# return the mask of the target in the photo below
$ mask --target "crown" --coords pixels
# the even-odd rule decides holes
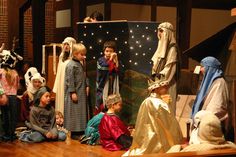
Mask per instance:
[[[162,77],[160,78],[162,79],[155,79],[155,81],[151,80],[153,79],[148,78],[148,90],[151,91],[155,89],[169,84],[169,82]]]
[[[105,103],[106,101],[106,106],[108,106],[116,103],[122,101],[122,99],[120,95],[114,94],[113,95],[109,95],[106,100]]]

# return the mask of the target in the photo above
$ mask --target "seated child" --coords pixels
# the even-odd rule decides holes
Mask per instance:
[[[64,141],[65,140],[68,132],[69,131],[65,129],[63,125],[64,125],[64,118],[63,114],[59,111],[56,111],[56,123],[58,132],[58,136],[62,138],[59,138]],[[61,139],[64,138],[65,138],[65,139]]]
[[[58,136],[58,131],[56,125],[55,112],[54,108],[50,105],[50,93],[49,89],[45,87],[41,87],[35,94],[34,99],[34,105],[31,110],[30,113],[30,120],[29,124],[27,121],[26,126],[33,130],[31,131],[33,132],[29,132],[23,133],[21,134],[19,139],[26,142],[41,142],[47,140],[47,141],[56,140],[64,140],[67,138],[65,137]]]
[[[95,145],[99,143],[100,137],[99,131],[98,129],[100,122],[104,115],[103,111],[102,113],[101,111],[100,113],[96,115],[90,120],[89,121],[85,130],[85,135],[81,137],[80,141],[82,144],[87,143],[85,144]]]
[[[171,104],[170,95],[168,100],[168,94],[167,96],[168,88],[168,81],[162,80],[156,80],[154,81],[150,80],[148,89],[151,93],[150,96],[145,99],[140,106],[137,116],[137,118],[135,126],[135,130],[133,136],[133,142],[131,146],[129,151],[122,155],[124,156],[141,155],[145,154],[158,153],[163,153],[169,150],[169,148],[175,144],[179,144],[182,143],[183,136],[178,122],[175,117],[170,105]]]
[[[23,121],[29,121],[29,117],[30,109],[31,109],[33,105],[34,95],[40,87],[44,86],[46,83],[45,78],[43,78],[35,67],[32,67],[28,69],[24,77],[25,77],[25,81],[27,89],[24,93],[21,98],[21,105],[20,120]]]
[[[116,113],[120,111],[122,107],[122,100],[120,96],[118,95],[112,94],[114,95],[109,95],[106,100],[105,103],[108,109],[108,111],[106,112],[101,120],[99,127],[100,139],[100,141],[103,147],[104,148],[110,151],[113,151],[125,149],[129,148],[132,142],[132,138],[128,129],[117,115]]]
[[[191,141],[188,146],[184,145],[176,145],[172,147],[171,148],[168,152],[168,153],[177,152],[182,152],[201,151],[205,151],[217,149],[230,149],[228,148],[234,149],[236,148],[235,144],[229,141],[226,141],[223,134],[220,120],[217,116],[212,113],[204,113],[200,111],[196,113],[194,119],[198,119],[197,126],[196,124],[196,129],[197,133],[192,133],[190,137]]]

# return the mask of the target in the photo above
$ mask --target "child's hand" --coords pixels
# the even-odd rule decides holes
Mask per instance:
[[[110,59],[111,60],[115,60],[117,56],[117,53],[112,53]]]
[[[78,101],[78,97],[76,93],[72,93],[71,96],[72,101],[75,103],[79,102]]]
[[[89,94],[90,88],[88,87],[86,87],[86,95],[89,96]]]
[[[45,136],[50,139],[51,137],[52,139],[53,135],[50,131],[48,132],[47,132]]]

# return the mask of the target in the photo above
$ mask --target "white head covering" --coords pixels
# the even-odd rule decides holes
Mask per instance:
[[[198,134],[199,139],[201,142],[202,143],[221,144],[225,142],[225,139],[222,131],[221,124],[221,123],[218,117],[217,117],[212,113],[210,114],[208,114],[203,117],[199,125],[199,129]]]
[[[42,84],[42,86],[45,86],[46,85],[46,81],[45,78],[42,77],[35,67],[32,67],[28,69],[25,75],[24,75],[27,88],[27,91],[33,94],[38,90],[34,88],[32,83],[33,81],[34,80],[39,79]]]
[[[171,23],[167,22],[163,22],[158,26],[158,30],[163,30],[163,32],[161,38],[158,36],[159,41],[158,42],[158,46],[156,51],[151,59],[153,62],[153,71],[156,71],[157,68],[161,58],[165,58],[167,53],[168,47],[171,43],[176,43],[176,41],[174,36],[174,32],[173,25]]]
[[[62,59],[65,53],[63,47],[65,43],[68,43],[70,47],[70,53],[69,57],[71,58],[72,56],[72,52],[73,44],[76,44],[76,40],[72,37],[66,37],[62,43],[62,53],[60,55],[61,60]]]
[[[191,132],[189,143],[190,144],[200,144],[199,138],[198,137],[199,125],[203,117],[208,114],[212,114],[212,112],[210,111],[202,110],[198,112],[197,112],[193,119],[192,126],[193,124],[193,130]]]
[[[222,132],[221,123],[218,117],[216,117],[212,112],[203,110],[198,112],[197,112],[194,118],[194,124],[193,122],[194,127],[196,127],[191,134],[190,141],[189,143],[192,144],[211,143],[209,144],[221,144],[225,142],[225,140],[224,136]]]

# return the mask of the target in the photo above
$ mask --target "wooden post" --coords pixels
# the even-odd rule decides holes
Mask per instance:
[[[180,51],[182,55],[182,68],[188,68],[188,58],[182,54],[183,51],[189,48],[190,35],[191,23],[191,18],[192,4],[192,0],[178,0],[177,7],[177,34],[176,36]]]
[[[82,22],[83,22],[83,20],[86,16],[87,8],[86,1],[84,0],[80,0],[78,1],[80,2],[76,2],[79,0],[73,0],[76,1],[73,3],[77,3],[76,6],[76,8],[78,4],[79,9],[78,10],[75,9],[76,12],[77,10],[78,17],[79,21]],[[78,22],[77,20],[76,22]],[[78,35],[77,33],[76,35]],[[77,28],[77,25],[76,26]]]
[[[45,4],[46,0],[32,0],[32,22],[33,30],[32,28],[33,36],[33,45],[34,63],[39,72],[40,70],[41,72],[42,62],[42,45],[44,44],[45,40]]]
[[[87,11],[86,2],[83,0],[73,0],[72,6],[73,6],[75,7],[72,7],[72,11],[73,15],[72,22],[73,34],[76,39],[77,41],[78,39],[77,40],[78,35],[78,29],[77,22],[83,22],[83,20],[86,16],[86,9]]]
[[[236,118],[235,113],[236,115],[236,110],[235,103],[234,105],[233,103],[233,107],[234,111],[233,109],[233,116],[232,114],[233,121],[232,119],[233,122],[234,127],[233,125],[234,128],[234,143],[236,143]],[[235,79],[233,83],[234,95],[234,104],[235,102],[236,104],[236,81]]]
[[[157,21],[156,16],[157,18],[156,14],[157,10],[157,1],[156,0],[152,0],[151,3],[151,21]]]
[[[111,0],[105,0],[104,3],[105,1],[104,6],[104,20],[107,21],[111,20]]]

